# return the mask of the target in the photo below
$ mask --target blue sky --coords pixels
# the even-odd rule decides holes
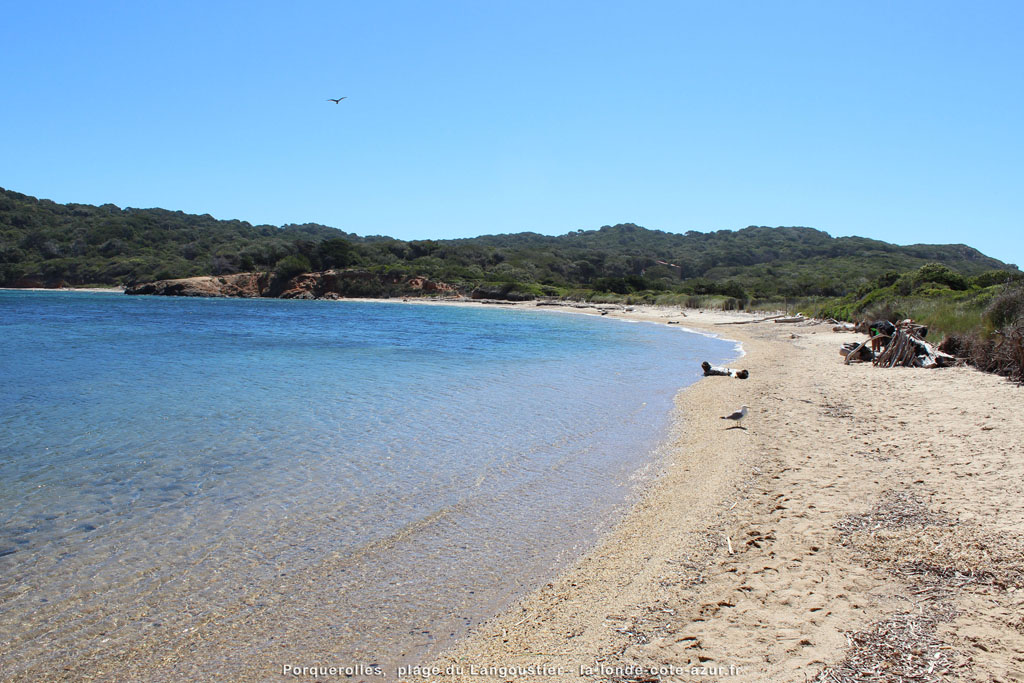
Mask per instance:
[[[861,235],[899,243],[968,243],[995,257],[1024,266],[1024,2],[894,2],[489,2],[48,2],[8,3],[0,27],[0,124],[4,133],[0,186],[56,201],[166,208],[261,223],[318,222],[361,234],[387,234],[405,239],[456,237],[529,230],[553,234],[627,221],[665,231],[736,229],[751,225],[805,225],[837,235]],[[325,100],[347,95],[339,106]]]

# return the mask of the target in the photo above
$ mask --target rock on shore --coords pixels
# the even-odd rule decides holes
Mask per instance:
[[[345,297],[363,297],[417,295],[427,292],[456,292],[455,288],[445,283],[432,281],[426,278],[379,274],[357,269],[348,269],[306,273],[289,278],[282,278],[273,273],[242,273],[218,276],[206,276],[156,281],[127,286],[124,293],[131,295],[151,295],[208,297],[311,299],[335,299]]]

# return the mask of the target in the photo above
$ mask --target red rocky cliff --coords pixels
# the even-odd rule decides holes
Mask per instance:
[[[286,280],[272,273],[243,273],[219,276],[206,276],[149,282],[126,287],[125,294],[207,297],[229,297],[252,298],[262,297],[296,299],[334,299],[346,297],[369,297],[414,295],[431,292],[457,293],[454,287],[422,277],[411,277],[373,273],[365,270],[346,269],[301,274]]]

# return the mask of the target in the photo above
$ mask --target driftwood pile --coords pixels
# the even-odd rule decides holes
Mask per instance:
[[[852,361],[870,361],[877,367],[893,367],[897,366],[931,368],[950,366],[956,364],[957,359],[953,356],[943,352],[925,340],[927,329],[911,320],[904,320],[894,324],[888,323],[881,325],[877,323],[871,324],[873,336],[859,344],[844,344],[839,353],[847,358],[844,363],[848,364]]]
[[[883,350],[875,356],[874,361],[875,366],[888,367],[900,366],[932,368],[955,364],[956,358],[939,350],[925,340],[918,337],[911,331],[898,328],[895,334]]]

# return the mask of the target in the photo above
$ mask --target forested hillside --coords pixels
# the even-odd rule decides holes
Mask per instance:
[[[519,288],[537,294],[561,294],[581,289],[622,294],[647,290],[749,297],[843,296],[889,273],[904,273],[934,261],[970,277],[993,269],[1017,270],[966,245],[897,245],[856,237],[833,238],[823,231],[800,227],[750,227],[735,231],[669,233],[627,224],[571,232],[555,237],[529,233],[489,235],[469,239],[405,241],[384,237],[362,237],[318,224],[270,226],[159,209],[141,209],[56,203],[0,189],[0,282],[3,286],[117,284],[211,274],[275,270],[282,273],[351,267],[387,274],[424,276],[465,288],[487,285]]]

